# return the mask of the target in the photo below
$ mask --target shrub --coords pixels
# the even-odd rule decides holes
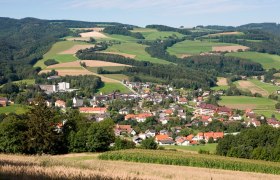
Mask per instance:
[[[135,143],[131,141],[124,139],[122,139],[118,137],[117,139],[116,137],[114,148],[112,149],[116,150],[127,149],[131,149],[135,148]]]
[[[148,138],[144,140],[141,142],[141,147],[144,149],[157,149],[158,148],[158,144],[154,141],[154,138]]]

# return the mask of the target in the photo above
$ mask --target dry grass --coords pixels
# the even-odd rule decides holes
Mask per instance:
[[[182,54],[181,53],[180,58],[184,58],[192,56],[193,55],[187,54]]]
[[[80,33],[81,37],[84,38],[90,37],[97,38],[109,38],[107,36],[102,33],[95,31],[91,31],[93,32]]]
[[[113,52],[102,52],[100,53],[112,54],[119,55],[123,56],[127,58],[131,58],[132,59],[136,57],[136,55],[129,54],[125,53]]]
[[[72,55],[76,54],[76,52],[80,50],[89,48],[94,47],[96,46],[94,45],[75,45],[69,49],[66,50],[59,53],[60,54],[74,54]]]
[[[267,91],[257,86],[253,83],[249,81],[241,80],[243,81],[238,81],[238,86],[242,89],[248,90],[252,92],[253,94],[256,93],[262,94],[262,96],[267,96],[270,94]]]
[[[157,180],[166,179],[190,179],[198,180],[202,179],[227,180],[234,180],[237,178],[243,180],[259,180],[263,179],[270,180],[279,179],[279,176],[266,174],[234,171],[200,168],[177,166],[152,164],[115,161],[105,161],[96,159],[97,154],[87,154],[84,153],[80,154],[71,154],[59,156],[32,156],[10,155],[0,155],[0,172],[1,178],[8,179],[159,179]]]
[[[228,84],[227,79],[222,77],[218,78],[218,80],[217,85],[220,86],[227,86]]]
[[[230,35],[238,35],[242,33],[239,32],[225,32],[221,33],[211,34],[208,36],[217,36]]]
[[[83,61],[78,61],[63,63],[52,65],[47,67],[47,69],[65,68],[74,67],[81,67],[80,64],[80,62],[85,62],[86,64],[86,66],[91,67],[99,67],[116,66],[130,66],[128,65],[122,64],[109,62],[94,60],[81,60]]]
[[[240,50],[245,51],[249,49],[248,47],[239,45],[235,45],[237,46],[216,46],[212,47],[212,51],[219,52],[238,52]]]

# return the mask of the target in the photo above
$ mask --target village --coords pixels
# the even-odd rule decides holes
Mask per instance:
[[[89,120],[99,122],[105,119],[118,117],[114,129],[115,135],[130,139],[136,144],[140,144],[143,139],[152,138],[160,145],[171,145],[186,146],[203,145],[206,143],[213,143],[217,142],[227,134],[238,134],[242,128],[257,127],[265,123],[276,128],[280,127],[280,122],[275,118],[266,118],[262,116],[258,116],[251,108],[244,111],[236,110],[223,106],[219,106],[207,103],[210,96],[219,95],[223,95],[223,91],[204,91],[200,89],[195,92],[188,92],[177,90],[170,86],[151,83],[147,83],[131,82],[123,80],[123,85],[133,90],[133,93],[126,94],[117,92],[95,95],[91,100],[76,96],[71,99],[70,107],[65,101],[58,99],[54,102],[46,100],[46,104],[60,109],[65,112],[68,108],[76,109],[82,114],[84,114]],[[60,92],[61,93],[77,91],[79,89],[71,89],[71,84],[66,82],[61,82],[56,85],[39,85],[40,89],[49,95]],[[0,98],[0,102],[1,106],[7,106],[9,102],[7,98]],[[28,103],[32,104],[35,99],[28,99]],[[236,126],[241,127],[229,130],[230,126]],[[115,101],[122,105],[116,106]],[[62,128],[63,124],[62,122],[58,128]],[[227,130],[220,127],[228,127]]]

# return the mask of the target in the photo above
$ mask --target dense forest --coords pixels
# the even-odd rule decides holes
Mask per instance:
[[[189,30],[181,28],[176,28],[163,25],[147,25],[146,28],[153,28],[158,30],[159,31],[171,31],[180,33],[186,35],[190,35],[191,33]]]
[[[129,36],[133,37],[137,39],[145,39],[145,38],[142,34],[138,32],[134,33],[129,30],[131,30],[134,28],[130,27],[124,26],[118,25],[120,26],[110,26],[104,27],[106,28],[102,31],[105,33],[112,34],[116,34],[120,35]]]
[[[269,126],[259,126],[261,127],[247,129],[243,131],[239,134],[235,136],[229,134],[219,141],[217,148],[217,154],[221,155],[242,158],[253,159],[273,161],[280,161],[280,130],[276,128]]]
[[[65,36],[69,34],[69,29],[60,24],[51,24],[46,21],[32,18],[27,18],[19,20],[7,18],[0,18],[0,85],[12,81],[20,80],[20,79],[33,77],[40,70],[33,68],[33,65],[48,51],[52,44],[60,38]]]

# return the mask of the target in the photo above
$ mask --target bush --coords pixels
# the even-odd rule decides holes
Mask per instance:
[[[114,150],[128,149],[132,149],[135,148],[135,143],[131,141],[124,139],[122,139],[118,137],[117,139],[116,137],[114,148]]]
[[[57,62],[57,61],[53,59],[49,59],[47,60],[43,63],[47,66],[58,64],[60,62]]]
[[[158,144],[154,141],[154,138],[148,138],[144,140],[141,142],[141,147],[144,149],[157,149],[158,148]]]

